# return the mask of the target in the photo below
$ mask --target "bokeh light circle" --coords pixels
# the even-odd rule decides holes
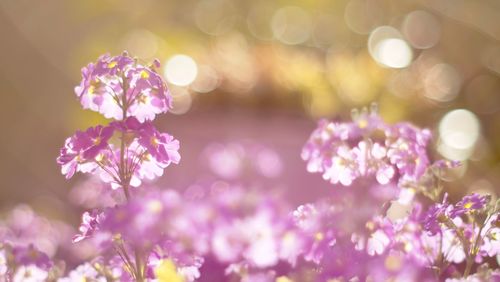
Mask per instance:
[[[453,100],[458,94],[460,90],[461,86],[461,77],[457,70],[453,66],[446,64],[437,64],[432,67],[428,71],[425,75],[423,83],[424,83],[424,95],[428,98],[435,101],[441,102],[445,102]]]
[[[284,44],[294,45],[303,43],[308,40],[311,34],[312,26],[312,21],[308,13],[301,8],[293,6],[285,7],[278,10],[274,15],[272,19],[271,26],[274,37]]]
[[[411,48],[403,38],[400,32],[395,28],[388,26],[382,26],[375,29],[370,35],[368,42],[368,49],[372,58],[380,64],[387,67],[394,68],[403,68],[408,66],[411,62],[413,58],[413,52]]]
[[[439,124],[439,134],[441,143],[438,149],[442,155],[450,159],[463,160],[467,159],[471,155],[475,145],[480,136],[480,123],[478,117],[470,111],[465,109],[458,109],[449,112],[443,117]]]
[[[192,97],[190,93],[185,88],[177,87],[171,87],[172,101],[172,108],[169,112],[173,114],[179,115],[184,114],[189,111],[192,105]]]
[[[197,65],[195,61],[191,57],[184,55],[178,54],[180,55],[175,55],[170,58],[165,65],[165,69],[164,74],[166,79],[171,83],[175,85],[182,86],[186,86],[192,83],[196,78],[198,71]]]
[[[435,46],[438,42],[441,36],[441,28],[439,23],[435,16],[425,11],[418,10],[412,12],[407,15],[403,23],[402,31],[406,38],[413,47],[420,49],[427,49]]]

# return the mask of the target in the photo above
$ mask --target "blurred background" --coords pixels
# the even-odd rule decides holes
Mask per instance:
[[[226,181],[246,181],[245,185],[258,186],[279,191],[295,204],[311,201],[332,188],[317,175],[308,174],[300,157],[300,149],[315,126],[318,118],[349,119],[351,108],[367,106],[372,102],[378,103],[380,114],[389,122],[407,120],[434,131],[433,156],[462,160],[464,165],[448,177],[452,194],[460,195],[473,190],[500,192],[500,2],[496,0],[467,1],[459,0],[369,0],[266,1],[194,0],[175,1],[143,0],[32,1],[23,0],[0,0],[0,7],[0,201],[1,211],[5,212],[18,203],[27,203],[46,216],[76,223],[80,214],[71,208],[71,190],[85,181],[83,175],[66,182],[55,160],[65,139],[77,130],[108,121],[96,113],[81,109],[73,90],[80,80],[80,68],[107,52],[116,55],[125,50],[145,61],[160,58],[163,73],[174,97],[174,111],[154,120],[159,128],[172,134],[181,141],[182,164],[168,168],[159,185],[183,190],[199,181],[216,178]]]

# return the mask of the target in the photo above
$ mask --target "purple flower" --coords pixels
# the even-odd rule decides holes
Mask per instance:
[[[424,230],[428,231],[430,235],[435,235],[438,233],[442,232],[442,226],[445,221],[449,219],[450,210],[454,207],[447,202],[447,194],[445,194],[442,203],[437,203],[433,205],[429,208],[424,216],[423,220]]]
[[[359,173],[358,164],[355,159],[355,154],[346,146],[341,146],[337,148],[334,156],[329,160],[327,160],[323,163],[328,167],[323,174],[323,178],[330,181],[333,184],[340,183],[343,185],[347,186],[351,185],[354,180],[358,177]]]
[[[361,141],[356,148],[352,149],[356,159],[356,160],[359,165],[359,169],[360,175],[364,176],[375,175],[377,180],[380,184],[388,184],[394,175],[395,172],[393,167],[387,163],[385,158],[387,152],[386,148],[378,143],[372,143]]]
[[[174,139],[170,134],[164,133],[159,132],[151,123],[146,123],[140,132],[140,136],[138,142],[147,149],[147,151],[155,160],[163,165],[167,166],[172,162],[178,164],[180,160],[180,154],[178,153],[179,147],[179,141]]]
[[[308,172],[318,172],[323,173],[323,178],[334,184],[339,183],[345,186],[350,186],[357,178],[366,178],[374,176],[379,183],[385,185],[392,181],[394,177],[398,176],[397,182],[401,185],[402,181],[416,181],[422,176],[429,166],[429,160],[427,154],[427,145],[431,135],[428,129],[421,130],[408,123],[403,123],[392,125],[385,124],[376,113],[370,113],[366,110],[355,116],[352,122],[340,123],[329,122],[325,120],[321,120],[302,150],[302,158],[308,162],[307,166]]]
[[[335,213],[334,210],[324,203],[320,203],[316,204],[308,204],[300,206],[292,213],[294,222],[297,229],[297,236],[301,236],[300,244],[302,249],[302,255],[306,261],[311,261],[318,264],[322,261],[324,256],[336,243],[336,231],[335,227],[330,225],[334,220]]]
[[[489,202],[491,198],[489,195],[482,196],[476,193],[464,196],[461,201],[458,202],[450,212],[450,216],[453,218],[461,216],[464,214],[467,214],[482,210]]]
[[[482,243],[480,249],[479,255],[483,257],[488,257],[486,256],[492,257],[496,255],[500,254],[500,212],[497,212],[491,216],[487,221],[480,235],[482,238]]]
[[[107,54],[99,57],[96,63],[91,63],[82,69],[82,80],[79,86],[75,87],[75,92],[84,108],[102,113],[105,117],[120,120],[124,118],[124,113],[128,116],[134,116],[140,121],[153,120],[157,114],[164,113],[168,111],[171,107],[172,98],[164,81],[155,69],[159,67],[159,63],[156,59],[151,66],[145,66],[140,64],[125,52],[121,55],[112,57]]]
[[[77,171],[86,173],[94,171],[99,165],[94,161],[102,151],[108,147],[108,140],[112,137],[114,130],[112,127],[106,126],[106,127],[98,125],[98,126],[89,128],[85,131],[77,131],[71,138],[66,139],[64,147],[60,151],[60,155],[57,159],[58,164],[60,164],[62,174],[66,176],[67,179],[71,178]]]
[[[391,127],[386,130],[386,145],[388,149],[387,155],[391,163],[395,165],[403,179],[418,180],[425,172],[430,163],[427,154],[427,147],[428,143],[431,138],[431,132],[427,129],[422,130],[408,123],[400,123]]]
[[[15,246],[12,251],[15,261],[17,265],[22,265],[26,266],[31,265],[35,265],[40,268],[47,270],[52,266],[52,263],[48,256],[44,253],[35,248],[32,244],[25,246]]]
[[[74,243],[79,242],[87,238],[92,236],[99,228],[99,225],[101,221],[102,221],[104,217],[104,213],[94,210],[90,212],[84,212],[82,216],[82,220],[81,224],[79,228],[80,234],[78,234],[73,237],[73,241]]]
[[[62,172],[68,179],[76,172],[96,172],[104,182],[111,184],[114,189],[126,185],[137,187],[141,184],[141,179],[145,178],[152,179],[163,174],[163,170],[172,163],[176,164],[180,161],[179,148],[179,141],[168,134],[159,132],[148,120],[142,123],[133,116],[124,121],[114,122],[107,126],[100,126],[92,127],[83,132],[79,131],[73,136],[67,139],[57,160],[61,167]],[[118,132],[120,144],[114,144],[110,143],[113,134]]]

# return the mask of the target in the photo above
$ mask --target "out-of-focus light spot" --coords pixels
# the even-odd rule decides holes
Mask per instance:
[[[273,32],[271,28],[271,21],[275,12],[274,8],[266,2],[259,4],[252,7],[248,14],[247,19],[247,25],[249,30],[252,35],[259,39],[264,40],[273,40]]]
[[[469,107],[476,112],[481,113],[488,114],[497,113],[500,109],[500,82],[497,77],[489,74],[483,74],[473,78],[468,84],[465,89],[465,98]]]
[[[170,91],[172,95],[172,108],[169,112],[180,115],[186,113],[191,107],[192,103],[192,99],[191,95],[186,89],[177,87],[172,87],[171,86]]]
[[[405,36],[411,45],[416,48],[421,49],[427,49],[432,47],[437,44],[441,36],[441,31],[440,24],[435,17],[431,14],[425,11],[418,10],[412,12],[407,15],[403,23],[402,29]]]
[[[459,92],[461,87],[461,77],[454,67],[447,64],[436,64],[425,74],[424,81],[424,95],[428,98],[440,102],[445,102],[453,100]]]
[[[312,26],[312,22],[309,14],[299,7],[290,6],[288,7],[284,7],[278,10],[274,15],[272,19],[271,26],[274,37],[283,43],[293,45],[303,43],[308,40],[311,34]]]
[[[379,5],[373,1],[361,0],[352,0],[347,4],[344,15],[345,21],[348,27],[353,31],[360,34],[367,34],[377,26],[381,23],[381,19],[383,18],[383,11]]]
[[[374,60],[384,66],[392,68],[403,68],[408,66],[411,62],[413,57],[413,53],[411,48],[403,38],[398,30],[389,26],[381,26],[374,30],[370,35],[368,42],[368,47],[370,54]]]
[[[235,9],[231,2],[227,0],[202,0],[196,6],[194,14],[195,18],[195,22],[198,28],[204,32],[211,35],[220,35],[225,33],[231,30],[233,26],[236,19],[236,14]]]
[[[195,62],[191,57],[184,55],[175,55],[168,60],[165,66],[164,74],[167,80],[171,83],[175,85],[182,86],[186,86],[192,83],[195,79],[198,71],[197,66]]]
[[[438,148],[438,151],[447,158],[457,160],[464,160],[469,158],[480,135],[480,124],[476,115],[469,111],[464,109],[458,109],[447,113],[440,122],[439,127],[439,134],[441,143]]]
[[[441,121],[439,127],[440,136],[444,143],[455,148],[463,149],[472,147],[478,139],[480,131],[480,126],[479,121],[475,114],[465,109],[459,109],[450,112],[445,115]]]
[[[154,57],[158,49],[158,40],[157,36],[148,30],[144,29],[136,29],[131,31],[125,35],[122,41],[123,49],[128,51],[134,56],[146,59]]]
[[[412,69],[408,68],[409,69],[404,69],[400,71],[393,73],[390,79],[388,84],[388,88],[392,94],[398,97],[403,98],[408,98],[414,95],[417,91],[419,83],[418,76]]]
[[[190,86],[191,89],[197,92],[202,93],[207,93],[216,89],[219,83],[218,73],[211,67],[207,65],[203,65],[198,67],[198,74],[194,82]]]
[[[278,177],[281,173],[283,169],[283,165],[281,160],[278,154],[274,151],[270,149],[264,149],[257,152],[256,164],[258,171],[263,175],[267,177],[272,178]]]
[[[412,57],[412,50],[404,40],[400,39],[385,39],[378,44],[375,51],[376,55],[377,61],[386,66],[393,68],[402,68],[406,67],[411,63]]]
[[[462,149],[456,148],[449,146],[442,142],[439,142],[437,146],[437,151],[443,156],[448,159],[461,161],[466,160],[472,155],[473,151],[471,148]],[[450,178],[455,180],[455,177]]]

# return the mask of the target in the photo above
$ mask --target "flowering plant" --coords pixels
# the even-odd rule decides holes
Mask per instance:
[[[319,173],[333,185],[331,195],[312,203],[305,203],[293,209],[276,195],[246,188],[240,184],[218,181],[196,184],[196,192],[183,194],[170,190],[132,188],[147,185],[141,180],[161,177],[165,168],[180,161],[179,142],[169,134],[158,131],[152,122],[157,115],[169,111],[172,99],[166,85],[156,71],[160,64],[155,60],[149,67],[124,53],[118,56],[105,55],[82,69],[82,82],[74,89],[83,107],[100,113],[115,121],[77,132],[66,140],[57,160],[63,175],[70,179],[76,172],[95,174],[91,181],[98,194],[83,201],[89,209],[82,214],[79,232],[73,236],[74,246],[88,250],[89,255],[67,270],[65,264],[55,259],[55,247],[47,249],[45,244],[24,244],[36,241],[28,226],[40,226],[42,220],[29,211],[29,224],[18,224],[17,220],[0,225],[0,281],[230,281],[441,281],[499,281],[500,273],[494,257],[500,254],[500,228],[499,205],[490,195],[469,194],[452,205],[441,183],[442,172],[460,165],[456,162],[433,159],[428,155],[431,132],[408,123],[388,124],[381,119],[374,105],[370,109],[354,110],[352,122],[335,122],[321,120],[301,151],[309,172]],[[239,173],[238,159],[246,154],[211,149],[217,157],[210,164],[216,168],[216,174],[233,180]],[[228,158],[238,170],[217,170],[218,163]],[[270,172],[257,163],[256,167],[268,177],[277,175],[279,171]],[[265,160],[280,164],[266,148]],[[23,214],[21,222],[27,222],[26,209]],[[94,184],[99,181],[105,183],[104,188]],[[68,228],[58,225],[60,230]]]

